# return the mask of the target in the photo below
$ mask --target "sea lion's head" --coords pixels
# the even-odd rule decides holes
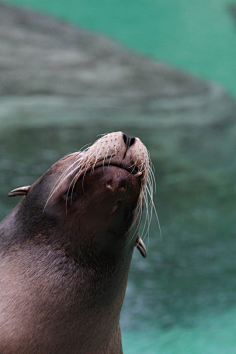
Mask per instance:
[[[18,188],[9,193],[9,196],[20,195],[25,195],[21,205],[21,211],[18,216],[22,221],[24,230],[29,229],[30,239],[39,242],[47,242],[56,246],[65,248],[68,257],[73,257],[75,261],[95,262],[95,259],[108,259],[113,262],[130,255],[136,245],[145,258],[146,250],[141,238],[137,235],[144,203],[148,204],[148,197],[152,204],[153,179],[148,151],[139,138],[129,137],[121,132],[114,132],[103,136],[85,150],[70,154],[57,162],[37,181],[31,186]],[[89,248],[89,254],[86,253]]]

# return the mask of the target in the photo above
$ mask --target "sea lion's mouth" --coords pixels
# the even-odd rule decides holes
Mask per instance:
[[[98,162],[95,166],[93,166],[90,168],[86,169],[86,171],[72,184],[71,182],[70,186],[64,196],[64,199],[69,200],[69,199],[72,201],[76,184],[81,183],[83,184],[84,180],[89,176],[96,173],[96,171],[100,170],[101,168],[105,175],[107,168],[114,167],[118,169],[123,170],[129,173],[125,178],[126,179],[129,177],[136,177],[139,183],[139,194],[140,194],[142,186],[142,178],[141,178],[143,174],[140,170],[139,172],[137,166],[132,166],[127,164],[121,163],[118,164],[110,162],[108,158],[106,162],[102,161]]]
[[[92,167],[87,169],[84,173],[80,175],[78,179],[72,183],[70,183],[69,187],[62,197],[68,201],[73,202],[79,194],[83,194],[85,191],[85,187],[88,188],[88,183],[90,189],[91,183],[96,183],[97,187],[101,189],[102,187],[98,187],[101,179],[103,179],[103,186],[108,186],[109,189],[113,189],[114,194],[120,190],[124,191],[128,188],[131,194],[130,185],[136,185],[135,189],[136,191],[137,198],[139,198],[141,193],[142,187],[142,172],[138,172],[138,169],[129,165],[112,163],[108,162],[103,162],[101,161]],[[84,183],[88,180],[90,182],[92,177],[93,182]],[[78,195],[77,191],[80,190]]]
[[[123,169],[127,171],[131,174],[135,176],[135,177],[139,177],[143,174],[141,170],[140,172],[137,167],[133,165],[134,166],[127,166],[121,163],[120,164],[110,163],[109,162],[109,161],[104,163],[102,160],[101,162],[97,163],[94,167],[86,171],[86,174],[90,172],[92,172],[101,167],[103,167],[105,169],[107,167],[112,166]]]

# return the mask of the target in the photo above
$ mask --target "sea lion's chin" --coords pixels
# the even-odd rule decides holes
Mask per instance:
[[[101,247],[113,244],[112,248],[114,251],[114,242],[126,244],[133,235],[138,219],[137,214],[140,209],[137,207],[140,202],[140,197],[141,183],[140,178],[125,169],[118,166],[108,165],[110,166],[99,166],[87,173],[77,181],[71,193],[63,194],[66,201],[67,212],[65,212],[64,219],[68,227],[77,224],[79,229],[84,231],[78,233],[78,242],[89,242],[91,238]]]

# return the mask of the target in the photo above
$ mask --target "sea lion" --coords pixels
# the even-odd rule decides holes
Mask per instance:
[[[153,176],[150,169],[150,161],[148,151],[138,138],[130,137],[121,132],[106,134],[85,150],[70,154],[57,162],[40,178],[31,186],[21,187],[10,192],[9,196],[21,195],[25,197],[0,224],[0,284],[0,354],[122,354],[122,348],[119,319],[127,282],[129,267],[135,245],[144,257],[146,256],[145,246],[138,232],[143,202],[148,203],[147,195],[151,195],[150,201],[152,205]]]

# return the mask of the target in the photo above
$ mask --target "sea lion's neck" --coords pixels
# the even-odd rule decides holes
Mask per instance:
[[[73,348],[74,343],[80,342],[80,353],[100,353],[99,346],[104,342],[109,349],[110,342],[114,342],[114,337],[120,347],[120,340],[119,319],[127,282],[128,274],[132,252],[121,260],[111,258],[105,267],[104,259],[100,258],[101,264],[99,264],[99,255],[92,257],[96,255],[87,253],[85,258],[78,257],[77,261],[66,254],[66,247],[56,243],[51,244],[42,242],[35,238],[29,239],[23,239],[20,227],[18,237],[11,246],[14,258],[9,251],[6,257],[6,271],[14,275],[14,279],[19,279],[20,283],[19,294],[17,288],[14,296],[18,297],[19,305],[29,306],[31,335],[37,339],[38,332],[53,343],[61,337],[64,342],[68,340],[67,346]],[[14,223],[15,218],[20,218],[16,208],[1,224],[2,233],[7,232],[9,223]],[[27,317],[22,324],[21,313],[18,322],[23,327],[28,328]],[[64,337],[65,329],[69,326],[68,339]],[[37,300],[29,303],[28,291],[32,295],[29,297]],[[108,354],[114,352],[107,349]],[[37,317],[37,324],[33,322]],[[32,260],[32,248],[34,256]],[[37,328],[37,334],[33,328]],[[91,343],[91,349],[87,347]],[[92,341],[91,332],[93,337]]]
[[[98,229],[93,230],[89,225],[82,224],[83,220],[79,220],[72,224],[66,213],[61,219],[52,214],[46,213],[41,205],[36,204],[26,205],[26,199],[25,197],[0,224],[0,231],[3,243],[6,248],[8,243],[12,248],[15,245],[22,245],[29,242],[36,245],[48,245],[55,250],[61,250],[67,257],[86,269],[94,270],[100,273],[112,273],[114,269],[120,269],[123,264],[129,264],[132,256],[132,247],[127,247],[129,235],[124,236],[124,230],[118,231],[115,234],[113,230],[106,229],[102,230]],[[11,231],[17,225],[16,233]],[[132,230],[130,230],[130,233],[132,237]]]
[[[132,256],[132,250],[126,248],[122,239],[118,243],[116,248],[113,243],[111,248],[103,249],[99,249],[99,245],[92,239],[85,241],[81,244],[75,240],[80,236],[75,233],[71,233],[66,228],[62,239],[54,237],[58,234],[62,234],[61,229],[55,234],[55,228],[52,235],[47,227],[47,223],[42,224],[42,215],[38,214],[38,218],[34,218],[34,223],[28,218],[28,224],[23,223],[25,219],[24,210],[24,199],[16,207],[0,224],[1,246],[2,250],[9,250],[9,247],[13,251],[20,249],[27,253],[33,248],[38,255],[38,263],[41,257],[43,263],[46,263],[53,273],[63,273],[61,279],[66,288],[70,284],[74,284],[74,289],[71,289],[74,297],[79,302],[85,303],[81,296],[82,282],[88,283],[86,291],[87,302],[91,300],[90,306],[99,302],[108,303],[112,302],[111,299],[119,298],[120,308],[122,304],[127,281],[129,268]],[[11,233],[13,226],[17,224],[17,232]],[[70,279],[77,276],[79,280],[75,281]],[[41,225],[37,224],[37,219],[41,220]],[[33,269],[35,261],[29,266]],[[90,298],[87,293],[91,294]]]

